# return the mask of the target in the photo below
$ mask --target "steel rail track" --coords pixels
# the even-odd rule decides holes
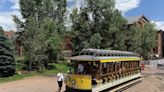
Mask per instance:
[[[121,92],[139,83],[144,79],[142,78],[139,78],[132,80],[119,85],[111,89],[103,91],[101,92]]]

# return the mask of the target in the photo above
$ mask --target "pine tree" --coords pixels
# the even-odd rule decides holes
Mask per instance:
[[[14,74],[15,70],[15,61],[13,55],[13,54],[10,47],[9,48],[10,45],[8,39],[5,37],[4,36],[2,26],[0,29],[0,76],[10,76]]]

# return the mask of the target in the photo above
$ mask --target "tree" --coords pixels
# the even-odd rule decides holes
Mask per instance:
[[[91,37],[89,42],[93,44],[90,44],[90,47],[99,49],[101,45],[101,40],[103,39],[99,33],[94,33],[92,37]]]
[[[29,67],[30,70],[35,69],[42,70],[40,69],[48,68],[48,63],[51,62],[56,62],[58,59],[58,55],[60,51],[60,48],[62,40],[61,41],[62,37],[59,34],[57,30],[57,24],[52,20],[48,18],[46,18],[42,21],[40,25],[36,22],[34,18],[29,18],[28,20],[29,22],[26,29],[25,30],[25,38],[26,40],[24,42],[25,51],[25,55],[28,59],[29,65],[28,63]],[[38,27],[39,26],[41,27]]]
[[[0,76],[10,76],[14,74],[15,72],[15,62],[14,57],[12,51],[10,47],[11,45],[6,37],[4,37],[3,30],[1,26],[0,28]]]
[[[26,63],[30,66],[28,68],[31,70],[35,69],[40,70],[46,68],[48,68],[48,63],[51,62],[56,62],[58,59],[59,53],[61,49],[60,48],[63,37],[63,35],[65,32],[64,20],[64,16],[66,11],[66,0],[31,0],[33,1],[25,0],[20,0],[20,10],[23,17],[25,21],[23,22],[23,26],[20,27],[21,22],[18,21],[18,18],[14,18],[15,22],[17,23],[17,27],[24,33],[23,36],[23,45],[25,49],[25,57],[26,57],[28,62]],[[27,5],[30,5],[30,7],[27,7]]]
[[[149,24],[144,27],[140,29],[141,34],[140,32],[141,35],[140,40],[141,38],[141,43],[140,47],[141,49],[138,53],[143,57],[146,59],[148,59],[150,54],[153,54],[152,50],[156,47],[156,43],[157,39],[156,40],[157,36],[157,30],[155,29],[155,25],[153,24]]]
[[[124,35],[125,45],[125,50],[130,51],[136,52],[137,53],[141,55],[144,59],[148,59],[150,54],[153,54],[152,50],[154,49],[156,45],[156,42],[157,38],[156,40],[157,32],[156,34],[157,30],[155,28],[154,24],[150,24],[152,23],[148,24],[141,28],[140,27],[132,26],[125,31],[124,33],[125,37]]]
[[[81,7],[80,11],[78,13],[77,9],[74,10],[71,15],[72,23],[72,34],[73,42],[75,50],[79,50],[83,48],[100,48],[104,49],[108,48],[115,49],[121,49],[118,47],[124,47],[121,45],[124,45],[122,38],[124,36],[120,35],[121,32],[121,35],[123,30],[122,26],[126,24],[126,20],[122,17],[120,12],[116,9],[114,8],[115,4],[114,0],[85,0],[85,4],[86,3],[85,7]],[[93,38],[97,37],[97,40]],[[99,45],[100,46],[95,46],[95,45]],[[95,44],[96,43],[98,44]]]
[[[124,31],[124,40],[125,44],[124,42],[125,48],[124,50],[129,51],[137,52],[141,51],[141,47],[140,49],[141,43],[141,28],[134,26],[129,26],[131,27],[127,28],[128,29]]]
[[[92,35],[92,33],[90,29],[91,28],[91,24],[87,13],[86,10],[86,9],[81,10],[79,14],[78,13],[77,9],[75,9],[72,14],[71,16],[72,20],[72,30],[71,32],[72,40],[74,47],[75,50],[81,50],[81,49],[89,47],[90,43],[89,45],[90,38]]]
[[[66,0],[30,0],[32,1],[26,0],[20,0],[20,8],[21,6],[20,10],[23,17],[23,18],[27,19],[29,17],[34,17],[38,22],[43,20],[45,18],[43,17],[48,17],[54,19],[52,20],[57,20],[58,22],[62,24],[64,20],[63,19],[64,14],[65,16],[66,8]]]
[[[136,52],[138,53],[146,59],[151,52],[151,50],[155,47],[156,41],[156,32],[155,27],[151,24],[146,25],[145,27],[141,28],[134,26],[129,27],[127,24],[127,20],[126,19],[122,17],[121,12],[116,9],[115,8],[115,1],[113,0],[85,0],[85,4],[83,8],[82,6],[78,12],[78,9],[74,9],[71,14],[72,28],[71,34],[72,36],[72,41],[76,52],[84,48],[92,48],[109,49],[120,50]]]

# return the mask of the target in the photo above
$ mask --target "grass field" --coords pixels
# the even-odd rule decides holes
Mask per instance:
[[[64,63],[61,63],[57,64],[52,64],[48,65],[50,66],[50,69],[48,70],[46,70],[38,72],[35,71],[24,74],[16,74],[10,77],[6,77],[0,78],[0,83],[8,82],[22,79],[26,77],[37,76],[42,76],[55,75],[60,71],[64,73],[68,72],[66,71],[71,67],[69,67]]]

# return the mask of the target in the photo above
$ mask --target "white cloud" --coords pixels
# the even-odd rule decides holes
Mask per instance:
[[[67,0],[67,2],[75,2],[73,3],[75,4],[70,7],[67,8],[69,9],[67,10],[72,11],[73,8],[77,8],[78,9],[82,6],[84,5],[84,0]]]
[[[16,10],[20,9],[20,8],[18,3],[17,3],[10,8],[12,9],[16,9]]]
[[[19,0],[8,0],[14,5],[10,7],[12,8],[10,9],[16,9],[16,10],[20,9],[19,4]]]
[[[75,5],[75,7],[79,8],[78,9],[84,4],[84,0],[76,0]]]
[[[154,21],[155,25],[156,23],[156,28],[160,30],[162,30],[160,29],[164,30],[164,21]]]
[[[138,7],[140,3],[140,0],[116,0],[116,5],[115,6],[118,10],[122,11],[123,14],[129,11],[130,10]]]
[[[131,10],[138,7],[140,3],[140,0],[116,0],[116,4],[115,7],[121,11],[122,11],[123,14],[129,11],[130,10]],[[71,10],[70,11],[74,8],[75,8],[75,7],[79,9],[80,7],[84,5],[84,0],[67,0],[67,2],[72,2],[76,3],[72,6],[67,8],[69,9],[67,10]]]
[[[67,2],[72,2],[76,0],[74,0],[67,0]]]
[[[19,6],[19,0],[2,0],[2,3],[1,1],[0,6],[4,6],[5,4],[5,2],[9,2],[12,3],[12,6],[9,8],[13,11],[10,11],[0,12],[0,26],[2,26],[3,27],[5,31],[14,30],[16,30],[15,23],[14,23],[12,15],[15,15],[19,17],[20,19],[21,17],[21,15],[19,11],[20,7]]]
[[[0,26],[2,26],[3,27],[5,31],[14,30],[16,30],[15,24],[13,20],[11,19],[13,19],[12,16],[13,15],[15,15],[19,17],[20,19],[21,17],[21,16],[20,12],[16,11],[11,11],[13,12],[0,12]]]

